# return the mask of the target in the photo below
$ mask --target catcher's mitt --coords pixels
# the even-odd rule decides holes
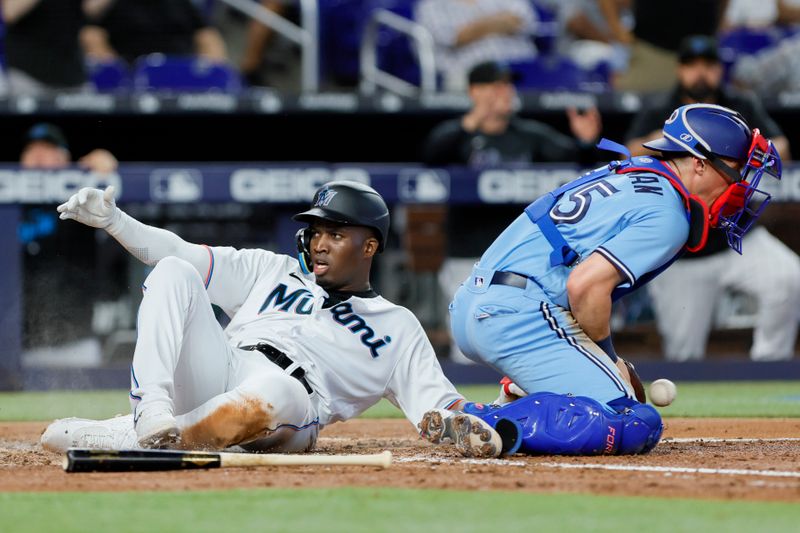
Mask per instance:
[[[633,387],[636,398],[640,403],[646,403],[646,395],[644,387],[641,380],[632,363],[624,359],[624,363],[629,373],[632,387]]]

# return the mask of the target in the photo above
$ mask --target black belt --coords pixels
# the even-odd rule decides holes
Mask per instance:
[[[256,345],[240,347],[241,349],[251,351],[259,351],[272,362],[284,370],[285,370],[295,363],[295,362],[284,353],[269,344],[264,343],[260,343]],[[309,395],[314,392],[305,377],[305,370],[299,366],[289,375],[298,380],[304,387]]]
[[[490,285],[504,285],[524,289],[527,287],[527,283],[529,278],[523,275],[512,272],[502,271],[496,271],[492,277]]]

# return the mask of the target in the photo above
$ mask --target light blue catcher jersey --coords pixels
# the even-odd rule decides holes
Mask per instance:
[[[643,276],[658,269],[673,259],[685,245],[689,232],[689,222],[683,199],[666,178],[650,172],[632,172],[624,174],[612,173],[564,193],[550,211],[550,216],[567,242],[583,259],[595,252],[600,253],[616,267],[624,278],[618,288],[630,288]],[[500,235],[482,256],[479,264],[482,268],[515,272],[533,278],[556,305],[569,308],[566,292],[566,282],[572,268],[564,265],[550,266],[550,254],[553,249],[538,227],[524,212]]]

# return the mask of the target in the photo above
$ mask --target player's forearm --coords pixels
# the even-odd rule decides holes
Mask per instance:
[[[209,27],[198,30],[194,36],[195,47],[197,54],[211,61],[223,62],[227,60],[227,53],[225,43],[218,31],[214,28]]]
[[[509,21],[509,17],[516,17],[513,13],[507,12],[503,12],[492,16],[488,16],[466,25],[457,33],[454,45],[457,47],[462,47],[489,36],[496,34],[508,34],[512,33],[513,25]]]
[[[570,295],[571,312],[583,331],[593,340],[597,341],[607,338],[610,334],[610,320],[612,304],[610,294],[601,287],[591,288],[576,295]]]
[[[42,0],[2,0],[2,13],[6,24],[10,25],[15,23],[37,5]]]
[[[192,264],[203,277],[208,267],[208,252],[203,246],[188,243],[172,232],[144,224],[123,212],[118,208],[112,221],[105,229],[111,235],[130,253],[145,264],[152,266],[165,257],[174,256],[185,260]]]
[[[623,281],[622,276],[615,266],[602,254],[596,252],[591,254],[577,265],[570,274],[567,280],[566,287],[571,312],[582,329],[593,341],[600,341],[610,335],[610,321],[612,305],[611,295],[615,288]]]

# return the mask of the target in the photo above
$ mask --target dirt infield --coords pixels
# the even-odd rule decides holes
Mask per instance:
[[[456,455],[451,447],[435,447],[419,439],[405,420],[355,420],[325,428],[317,445],[319,453],[374,453],[387,449],[394,452],[395,464],[387,470],[364,467],[270,467],[153,473],[95,474],[66,474],[61,468],[61,456],[41,450],[37,440],[46,423],[0,423],[0,491],[87,491],[194,490],[257,487],[334,487],[341,486],[426,488],[484,490],[518,490],[536,492],[585,492],[614,495],[633,495],[800,502],[800,419],[668,419],[665,440],[650,455],[629,457],[537,457],[515,456],[500,460],[467,460]]]

